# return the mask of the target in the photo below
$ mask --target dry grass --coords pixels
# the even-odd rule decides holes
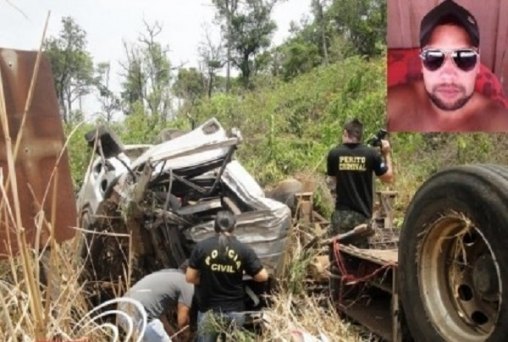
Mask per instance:
[[[330,300],[327,282],[323,283],[316,273],[315,262],[319,256],[327,252],[321,248],[308,248],[311,237],[321,234],[318,227],[299,222],[294,226],[290,240],[290,244],[287,249],[286,262],[279,286],[278,291],[269,298],[271,304],[269,308],[263,312],[263,328],[261,336],[255,339],[261,341],[303,341],[306,335],[306,341],[337,341],[362,341],[358,331],[342,320]],[[310,274],[315,275],[311,280]]]
[[[2,75],[0,71],[0,120],[4,141],[5,168],[0,171],[0,221],[6,241],[1,242],[6,244],[7,255],[0,262],[0,341],[47,341],[59,337],[65,340],[76,340],[85,335],[94,340],[103,340],[108,333],[103,333],[93,319],[86,316],[87,305],[79,280],[80,270],[73,256],[74,251],[73,246],[61,246],[56,243],[54,237],[54,212],[58,209],[53,205],[50,213],[38,212],[33,217],[35,225],[35,239],[28,241],[27,232],[22,222],[22,207],[19,202],[18,183],[15,170],[16,156],[19,148],[24,127],[31,103],[40,63],[40,50],[36,59],[16,142],[11,139]],[[60,160],[61,154],[50,177],[42,203],[33,198],[41,209],[48,200],[54,204],[58,193],[48,190],[57,188],[51,184],[57,184],[57,166]],[[12,248],[18,249],[18,254],[13,254]],[[85,321],[80,322],[81,317],[86,317]],[[44,39],[45,29],[41,43]],[[46,280],[43,285],[42,279]]]
[[[315,341],[357,341],[361,340],[358,334],[353,331],[348,324],[343,322],[326,296],[312,295],[303,294],[296,295],[282,291],[272,297],[273,304],[270,309],[266,311],[263,317],[265,322],[265,329],[261,337],[261,341],[301,341],[304,335],[315,337]]]
[[[0,263],[0,341],[20,341],[47,340],[59,336],[66,340],[78,340],[86,336],[90,341],[101,341],[114,340],[118,333],[115,327],[109,324],[100,324],[94,321],[95,314],[87,316],[86,294],[78,277],[82,270],[80,264],[75,262],[76,241],[70,241],[62,246],[49,243],[51,250],[44,247],[40,253],[28,248],[26,252],[28,258],[12,257]],[[315,256],[322,251],[304,247],[312,233],[306,225],[298,223],[294,228],[286,264],[279,291],[270,298],[271,307],[264,312],[261,333],[236,331],[232,339],[236,341],[300,341],[305,334],[316,337],[315,341],[361,341],[359,336],[348,324],[343,323],[328,299],[326,293],[310,294],[309,287],[312,283],[308,282],[308,270]],[[45,286],[39,282],[42,273],[41,264],[46,265],[48,270],[45,274],[48,280]],[[32,298],[28,282],[33,282],[37,289],[38,298]],[[26,267],[23,263],[29,263],[34,271],[33,275],[27,278]],[[38,323],[34,311],[39,307],[41,319]],[[39,306],[33,306],[34,301],[38,302]]]
[[[89,334],[79,329],[78,320],[86,314],[87,307],[81,286],[78,281],[78,273],[73,270],[67,259],[62,254],[50,252],[52,261],[48,266],[51,270],[48,274],[50,282],[46,286],[40,282],[36,274],[43,271],[37,269],[40,255],[36,255],[33,250],[29,252],[32,257],[28,262],[32,264],[36,270],[33,278],[27,280],[22,276],[23,260],[18,257],[3,261],[1,267],[4,271],[0,276],[0,317],[0,341],[28,341],[49,339],[60,335],[66,340],[75,339]],[[28,288],[28,281],[35,281],[40,296],[36,298],[30,298],[31,294]],[[42,310],[35,316],[33,302],[38,301]],[[41,317],[41,321],[36,321],[37,317]],[[17,275],[12,274],[13,270]]]

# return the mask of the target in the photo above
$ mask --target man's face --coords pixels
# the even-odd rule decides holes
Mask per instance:
[[[344,143],[349,143],[350,141],[349,136],[346,129],[343,130],[342,141]]]
[[[425,88],[432,102],[441,110],[452,111],[462,108],[473,95],[476,77],[479,70],[479,56],[477,56],[477,63],[471,70],[465,71],[460,69],[452,59],[451,51],[459,49],[469,49],[473,48],[470,43],[469,37],[467,33],[462,27],[450,24],[446,24],[435,27],[428,44],[423,49],[436,49],[446,51],[444,63],[437,69],[432,72],[422,65],[422,70]]]

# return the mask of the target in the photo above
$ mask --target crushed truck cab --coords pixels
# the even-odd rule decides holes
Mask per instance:
[[[133,267],[135,278],[161,268],[177,267],[189,256],[193,246],[198,242],[214,234],[213,222],[216,211],[227,209],[232,211],[238,220],[235,234],[239,240],[252,247],[271,274],[276,274],[281,264],[291,222],[291,210],[284,204],[266,197],[262,189],[255,180],[234,156],[234,152],[243,139],[238,131],[227,132],[216,119],[211,119],[195,129],[170,140],[154,145],[123,146],[113,133],[101,128],[87,135],[87,139],[98,155],[90,167],[78,198],[78,210],[81,216],[81,224],[86,230],[83,235],[80,253],[94,279],[106,286],[112,286],[123,273],[129,261]]]

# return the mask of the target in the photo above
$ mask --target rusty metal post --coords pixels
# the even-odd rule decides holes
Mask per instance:
[[[399,306],[398,285],[398,276],[397,267],[392,267],[392,296],[391,301],[392,301],[391,305],[392,327],[392,340],[395,342],[402,342],[402,337],[400,331],[401,326],[400,325],[400,310]]]

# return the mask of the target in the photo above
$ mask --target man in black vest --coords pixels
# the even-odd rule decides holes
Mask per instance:
[[[381,140],[380,150],[362,144],[363,132],[363,125],[357,118],[345,123],[342,139],[343,143],[330,151],[327,160],[327,174],[336,192],[336,202],[335,209],[331,219],[331,236],[349,231],[358,225],[369,222],[372,216],[373,198],[374,187],[373,182],[373,173],[384,182],[391,182],[393,178],[393,173],[390,149],[390,143],[386,140]],[[368,248],[368,242],[367,237],[355,239],[352,244],[362,248]]]

